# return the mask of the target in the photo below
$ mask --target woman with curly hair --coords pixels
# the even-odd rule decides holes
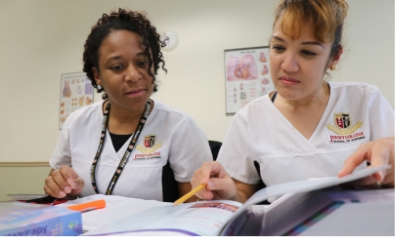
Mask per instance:
[[[163,56],[160,49],[163,44],[156,29],[142,13],[120,9],[108,15],[104,14],[93,27],[85,43],[83,57],[84,65],[83,70],[98,92],[104,92],[102,101],[80,109],[70,114],[65,123],[50,163],[52,169],[45,181],[44,191],[51,196],[58,198],[72,198],[100,193],[111,194],[137,198],[172,202],[190,190],[191,186],[189,182],[195,170],[204,162],[212,159],[206,136],[191,118],[183,113],[150,98],[153,92],[157,91],[155,77],[160,66],[165,70]]]

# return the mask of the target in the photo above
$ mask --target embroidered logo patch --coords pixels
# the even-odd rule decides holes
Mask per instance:
[[[149,135],[144,137],[144,141],[143,144],[145,145],[139,145],[135,148],[139,151],[143,153],[144,154],[137,154],[135,155],[135,159],[145,159],[160,158],[160,152],[155,152],[156,150],[162,146],[162,142],[156,143],[156,135]]]
[[[359,121],[353,125],[351,117],[349,113],[334,113],[334,125],[328,123],[327,126],[328,129],[334,132],[339,135],[330,135],[330,142],[333,143],[345,143],[358,140],[363,139],[365,138],[364,131],[358,132],[355,131],[362,126],[363,122]]]
[[[151,148],[155,143],[156,136],[154,135],[148,135],[150,136],[145,136],[144,141],[144,146],[147,148]]]
[[[334,117],[335,126],[329,123],[327,124],[327,128],[340,135],[349,135],[353,133],[359,128],[362,126],[362,121],[358,121],[356,124],[352,125],[352,121],[350,115],[347,113],[336,113],[335,112]]]
[[[346,113],[337,113],[339,114],[334,114],[335,124],[339,129],[347,129],[351,124],[350,119],[350,115]]]

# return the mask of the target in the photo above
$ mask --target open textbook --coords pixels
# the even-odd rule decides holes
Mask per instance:
[[[390,168],[387,164],[382,166],[362,169],[342,178],[333,177],[303,181],[298,181],[280,184],[267,187],[258,191],[243,204],[237,202],[224,200],[206,201],[201,201],[190,203],[186,203],[173,207],[170,202],[166,205],[151,206],[149,204],[147,209],[122,218],[95,229],[90,230],[84,235],[211,235],[236,235],[240,234],[247,235],[252,234],[244,231],[255,222],[252,217],[257,216],[256,212],[252,211],[252,206],[266,200],[271,197],[277,197],[285,195],[266,208],[272,212],[282,212],[291,205],[297,206],[298,202],[302,205],[302,201],[307,199],[300,194],[314,194],[316,190],[320,190],[341,184],[357,180],[382,170]],[[276,225],[282,220],[278,218],[266,218],[266,226],[265,230],[260,230],[259,234],[270,235],[281,235],[285,234],[276,232]],[[259,221],[260,228],[263,228],[262,223],[262,217]],[[281,205],[282,200],[287,200],[287,203]],[[323,205],[319,204],[309,203],[309,205]],[[126,214],[129,210],[123,210]],[[306,216],[312,213],[305,213]]]

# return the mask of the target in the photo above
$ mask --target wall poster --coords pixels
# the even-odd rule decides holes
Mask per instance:
[[[64,123],[69,114],[74,111],[84,106],[89,105],[94,101],[93,98],[94,94],[92,84],[91,86],[91,81],[87,78],[86,74],[82,72],[76,73],[66,73],[61,75],[61,84],[60,99],[59,122],[59,129],[62,129]]]
[[[225,61],[226,93],[226,115],[233,115],[245,105],[251,101],[268,93],[274,89],[274,88],[269,71],[269,46],[263,46],[261,47],[235,49],[225,50]]]

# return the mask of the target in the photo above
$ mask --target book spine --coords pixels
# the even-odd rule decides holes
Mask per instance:
[[[59,216],[46,220],[10,229],[4,230],[0,230],[0,235],[3,236],[67,236],[71,236],[80,235],[82,232],[82,222],[81,213],[77,212],[74,212],[66,215]]]

